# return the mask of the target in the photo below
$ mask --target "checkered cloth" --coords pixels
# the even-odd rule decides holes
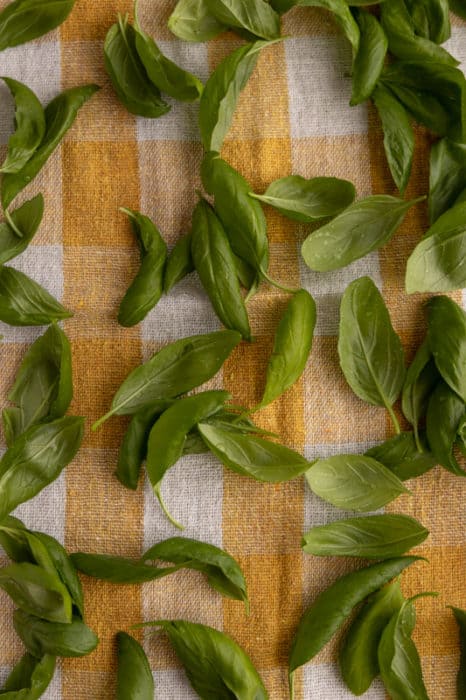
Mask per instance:
[[[130,371],[166,343],[185,336],[217,330],[220,325],[195,276],[190,276],[165,297],[141,325],[129,330],[117,326],[118,303],[138,268],[138,251],[126,217],[117,210],[121,206],[137,209],[153,218],[170,245],[189,229],[202,155],[195,105],[174,104],[171,113],[157,121],[130,116],[116,99],[103,67],[102,42],[117,12],[131,11],[132,0],[80,0],[61,29],[29,44],[0,53],[0,73],[27,83],[45,103],[64,88],[95,81],[103,88],[80,112],[77,123],[22,200],[42,190],[47,200],[43,224],[31,247],[12,264],[33,277],[76,313],[64,326],[72,344],[75,394],[71,412],[88,417],[86,436],[81,452],[58,481],[16,512],[30,527],[51,533],[69,549],[137,557],[147,547],[176,533],[164,517],[146,482],[136,494],[123,488],[113,474],[126,419],[113,418],[98,433],[90,433],[89,424],[107,410],[115,391]],[[302,555],[300,536],[311,527],[346,516],[310,493],[302,478],[283,485],[263,485],[223,469],[212,456],[186,456],[164,479],[164,492],[172,514],[187,525],[185,534],[223,547],[240,561],[249,583],[252,616],[246,618],[243,604],[220,597],[197,572],[183,572],[144,586],[120,587],[84,579],[87,621],[102,640],[97,650],[85,659],[63,661],[46,700],[106,700],[114,697],[116,675],[114,633],[140,621],[161,618],[183,618],[214,626],[231,634],[248,651],[274,700],[287,698],[286,658],[301,611],[323,588],[360,562]],[[396,193],[384,160],[381,129],[371,106],[349,107],[351,52],[327,13],[316,9],[292,10],[283,20],[287,41],[265,50],[242,98],[223,154],[261,193],[271,181],[289,174],[346,177],[355,183],[360,198],[373,193]],[[402,290],[406,258],[427,227],[426,206],[413,209],[391,244],[337,273],[311,273],[300,260],[299,248],[310,227],[290,222],[268,208],[272,275],[291,286],[303,286],[316,297],[319,317],[312,355],[303,379],[258,417],[262,426],[279,433],[285,443],[309,457],[362,451],[393,434],[385,411],[365,404],[352,394],[339,369],[336,350],[339,301],[346,284],[360,275],[370,275],[383,292],[410,359],[425,330],[421,296],[407,297]],[[413,515],[432,531],[428,542],[416,551],[430,560],[411,567],[402,578],[407,596],[423,590],[440,590],[440,598],[419,600],[416,639],[432,700],[453,700],[459,652],[455,625],[446,603],[466,607],[465,482],[438,468],[412,483],[412,496],[402,496],[386,510]],[[226,386],[237,402],[251,405],[260,398],[274,332],[288,297],[265,286],[249,306],[256,343],[240,345],[211,386]],[[140,21],[168,55],[203,79],[240,41],[229,33],[207,44],[189,45],[173,39],[165,24],[176,0],[140,0]],[[336,667],[336,639],[297,675],[297,698],[335,700],[353,697],[342,684]],[[184,700],[195,696],[167,643],[159,634],[147,634],[143,640],[153,669],[159,699]],[[27,347],[43,330],[2,327],[0,401],[2,405]],[[12,604],[0,595],[0,675],[4,677],[23,652],[12,626]],[[408,198],[427,193],[429,135],[418,129],[416,155]],[[0,86],[0,143],[3,150],[11,130],[13,106],[5,86]],[[466,59],[466,25],[456,20],[448,47],[459,59]],[[380,682],[364,696],[373,700],[386,697]]]

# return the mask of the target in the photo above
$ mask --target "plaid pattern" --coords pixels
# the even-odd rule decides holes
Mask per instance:
[[[112,475],[126,419],[114,418],[97,433],[89,432],[90,423],[107,410],[114,392],[130,370],[164,344],[177,338],[216,329],[220,326],[198,282],[191,277],[180,284],[137,329],[122,329],[115,320],[119,301],[138,268],[138,253],[129,225],[117,207],[132,207],[152,217],[171,246],[188,228],[198,186],[202,150],[196,124],[197,106],[177,104],[165,118],[153,121],[133,117],[117,102],[103,68],[102,41],[117,12],[131,11],[131,0],[79,0],[65,25],[38,41],[0,53],[0,73],[27,82],[45,102],[62,89],[95,80],[103,88],[81,111],[75,126],[26,195],[42,191],[46,199],[44,222],[32,246],[12,264],[33,276],[76,313],[64,326],[72,342],[75,391],[72,411],[89,418],[83,449],[64,475],[41,495],[17,511],[29,526],[47,531],[62,540],[68,549],[138,556],[143,548],[176,533],[163,516],[147,484],[135,494],[124,489]],[[301,479],[285,485],[263,485],[228,472],[209,456],[186,457],[167,476],[163,490],[173,515],[187,525],[186,534],[224,547],[241,562],[249,582],[252,616],[245,617],[243,605],[217,596],[197,572],[183,572],[141,587],[118,587],[85,579],[87,621],[102,639],[92,656],[62,663],[53,684],[44,697],[48,700],[106,700],[114,697],[115,670],[114,633],[144,619],[183,618],[215,626],[232,634],[251,656],[264,679],[273,700],[287,698],[286,661],[292,636],[305,604],[355,563],[347,560],[302,556],[299,543],[304,530],[344,515],[311,494]],[[343,176],[355,182],[359,195],[395,192],[384,160],[381,130],[371,106],[348,107],[350,51],[327,12],[310,9],[291,11],[284,21],[288,40],[265,51],[243,96],[223,154],[261,192],[274,179],[290,174]],[[392,434],[385,411],[361,403],[347,387],[338,366],[336,349],[339,300],[346,285],[356,277],[368,273],[382,290],[410,358],[424,331],[422,297],[403,294],[403,273],[407,256],[427,226],[425,207],[415,207],[393,241],[381,251],[332,274],[315,274],[300,262],[299,245],[310,228],[290,222],[268,209],[272,274],[290,285],[305,286],[317,299],[319,318],[312,356],[303,379],[282,398],[260,414],[261,426],[279,433],[284,442],[311,457],[362,450]],[[435,700],[452,700],[459,653],[456,631],[447,603],[466,607],[464,511],[465,482],[437,468],[412,484],[413,496],[404,496],[388,509],[413,515],[431,529],[430,540],[417,551],[430,561],[414,565],[403,577],[406,595],[423,590],[440,590],[440,598],[419,600],[416,638],[430,695]],[[286,296],[265,286],[249,306],[256,343],[239,347],[212,384],[231,390],[237,403],[258,401],[263,387],[265,366]],[[176,0],[140,0],[141,23],[169,55],[203,78],[239,43],[232,34],[204,45],[186,45],[173,39],[165,25]],[[335,700],[352,697],[342,684],[335,661],[335,640],[297,676],[297,698]],[[168,644],[158,635],[147,635],[144,641],[156,679],[157,696],[169,700],[195,698]],[[43,330],[2,327],[0,400],[3,404],[25,350]],[[0,594],[0,676],[4,676],[22,652],[12,626],[10,601]],[[429,135],[418,129],[416,157],[408,197],[427,192]],[[7,142],[13,111],[5,87],[0,86],[0,145]],[[466,60],[466,25],[455,20],[451,51]],[[372,700],[385,697],[378,683],[364,696]]]

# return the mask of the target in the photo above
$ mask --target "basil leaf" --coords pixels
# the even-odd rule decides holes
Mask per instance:
[[[466,613],[465,611],[455,607],[451,607],[453,613],[459,628],[460,636],[460,648],[461,652],[460,661],[460,666],[457,677],[457,693],[459,700],[464,697],[466,690]]]
[[[214,17],[222,24],[228,27],[243,29],[256,36],[268,40],[272,40],[280,37],[280,19],[278,15],[268,3],[264,0],[206,0],[206,6]]]
[[[15,403],[17,407],[4,409],[3,416],[5,434],[9,447],[29,427],[47,419],[59,418],[65,414],[71,402],[73,394],[71,366],[71,349],[67,337],[58,326],[52,325],[45,334],[35,341],[26,354],[19,369],[15,382],[8,396],[9,401]]]
[[[152,672],[146,655],[142,647],[134,638],[123,632],[119,632],[116,636],[118,648],[118,668],[116,700],[153,700],[154,696],[154,682]]]
[[[174,537],[159,543],[145,552],[142,557],[142,561],[159,560],[172,563],[202,572],[207,575],[209,584],[224,596],[237,600],[243,601],[248,605],[247,585],[242,571],[235,559],[226,552],[212,545],[188,538]]]
[[[34,93],[24,84],[10,78],[2,77],[10,91],[15,101],[15,133],[9,138],[7,156],[0,170],[1,173],[17,173],[28,162],[42,141],[46,128],[44,111],[40,102]],[[1,28],[0,30],[0,43],[1,41]]]
[[[111,27],[107,34],[104,45],[105,66],[119,99],[130,113],[149,118],[158,118],[170,111],[171,107],[163,101],[159,90],[149,79],[137,51],[136,42],[137,33],[133,26],[128,23],[128,16],[123,17],[118,14],[118,22]]]
[[[419,435],[419,441],[422,452],[418,450],[413,432],[404,432],[366,451],[366,455],[376,460],[381,463],[393,472],[399,479],[403,481],[420,476],[435,467],[437,462],[431,453],[423,435]]]
[[[408,6],[415,29],[417,34],[438,44],[442,44],[449,39],[451,35],[451,31],[448,0],[408,0]]]
[[[314,331],[316,322],[316,307],[315,302],[311,295],[305,290],[299,290],[292,297],[279,324],[275,338],[273,352],[268,364],[266,385],[263,397],[259,407],[263,407],[269,404],[291,387],[300,377],[304,370],[311,351]]]
[[[143,627],[152,626],[161,627],[166,634],[185,670],[191,685],[199,696],[205,700],[216,700],[229,698],[239,700],[268,700],[268,695],[260,677],[246,653],[227,635],[210,627],[181,620],[170,621],[166,620],[160,620],[153,622],[145,623]]]
[[[292,646],[289,663],[290,676],[298,668],[312,659],[327,643],[338,630],[349,616],[355,606],[362,602],[367,596],[373,593],[386,584],[418,559],[417,557],[401,557],[384,561],[345,575],[321,593],[306,611],[300,621]]]
[[[306,478],[311,489],[314,493],[326,501],[341,509],[362,512],[366,512],[379,509],[396,498],[403,493],[409,493],[400,480],[387,468],[383,464],[368,456],[354,455],[338,455],[325,459],[317,460],[306,473]]]
[[[441,136],[447,136],[453,140],[462,142],[466,141],[466,111],[464,106],[466,99],[466,82],[463,73],[458,69],[452,66],[432,61],[399,61],[384,70],[382,80],[417,121]],[[389,6],[393,3],[384,3],[383,7]]]
[[[453,449],[456,438],[458,427],[465,411],[465,404],[447,384],[440,382],[432,394],[429,402],[426,421],[426,429],[427,437],[431,451],[439,464],[457,476],[466,476],[466,472],[459,465],[453,453]]]
[[[354,203],[331,221],[308,236],[303,243],[301,250],[305,263],[310,269],[321,272],[326,272],[344,267],[386,244],[392,237],[402,222],[408,210],[423,198],[406,202],[400,199],[387,195],[374,195]]]
[[[8,677],[0,693],[3,700],[37,700],[41,697],[50,684],[54,676],[56,661],[55,657],[46,654],[42,658],[38,659],[27,652],[15,666]]]
[[[354,54],[358,51],[360,36],[359,28],[347,4],[344,0],[298,0],[294,5],[301,7],[305,6],[316,7],[321,7],[333,13],[335,20],[342,30],[346,37],[352,45]]]
[[[408,294],[416,292],[444,292],[463,288],[466,284],[466,264],[464,260],[466,252],[466,204],[461,203],[448,210],[437,219],[414,250],[408,260],[406,271],[406,290]]]
[[[420,347],[407,371],[402,393],[402,409],[405,416],[413,427],[418,451],[422,453],[422,447],[419,437],[419,424],[421,419],[425,416],[429,399],[432,392],[439,378],[439,375],[434,362],[427,339]]]
[[[394,614],[382,634],[378,649],[378,655],[380,674],[387,691],[393,699],[402,698],[408,700],[429,700],[423,681],[421,664],[418,652],[411,638],[416,618],[414,606],[410,601],[406,601],[398,612]]]
[[[240,334],[234,331],[220,331],[209,334],[188,337],[174,342],[166,346],[152,357],[149,361],[133,370],[123,383],[113,399],[111,411],[94,425],[94,429],[114,414],[121,415],[134,414],[152,406],[155,401],[173,398],[189,391],[211,379],[219,370],[232,351],[241,340]]]
[[[277,209],[281,213],[291,219],[305,223],[311,223],[323,218],[335,216],[351,204],[355,196],[355,187],[348,181],[330,177],[319,177],[308,179],[297,175],[293,175],[277,180],[271,184],[263,195],[250,193],[250,196]]]
[[[257,63],[261,50],[275,42],[258,41],[238,48],[227,56],[211,74],[205,86],[200,103],[199,122],[202,142],[206,151],[220,151],[225,137],[230,127],[240,94],[245,87]]]
[[[373,93],[372,97],[382,124],[384,135],[384,148],[387,161],[393,179],[401,194],[405,191],[411,174],[415,143],[414,132],[408,114],[403,106],[388,88],[379,83]]]
[[[385,406],[397,428],[398,424],[392,408],[401,391],[405,377],[404,353],[400,340],[392,326],[389,314],[381,294],[370,278],[362,277],[349,285],[344,293],[341,304],[338,349],[341,368],[349,385],[358,397],[372,405]]]
[[[206,0],[179,0],[168,21],[168,26],[172,33],[179,38],[185,41],[194,42],[204,42],[214,38],[219,34],[226,30],[226,27],[215,18],[212,14]]]
[[[45,134],[39,147],[34,154],[19,172],[4,175],[2,180],[1,193],[3,206],[5,210],[13,200],[37,175],[60,143],[67,132],[73,124],[81,107],[86,103],[99,88],[95,85],[85,85],[80,87],[69,89],[60,94],[48,104],[45,110],[46,129]]]
[[[383,69],[388,46],[388,41],[384,31],[375,16],[363,10],[355,10],[355,16],[360,32],[359,47],[353,62],[352,79],[352,93],[350,105],[357,105],[368,100],[375,88]]]
[[[102,554],[90,554],[79,552],[71,555],[71,559],[76,569],[87,576],[102,580],[116,584],[139,584],[156,580],[169,575],[182,568],[182,566],[159,568],[139,562],[121,557]]]
[[[314,527],[303,537],[302,546],[304,552],[318,556],[341,556],[358,557],[370,559],[385,559],[400,556],[426,539],[430,532],[416,520],[405,515],[385,514],[334,522],[323,526]]]
[[[180,101],[189,102],[197,101],[201,96],[203,89],[203,85],[197,77],[181,68],[163,54],[153,39],[141,30],[137,15],[137,2],[135,8],[136,21],[135,26],[135,44],[138,55],[146,71],[149,80],[161,91]]]
[[[449,5],[452,12],[463,18],[466,18],[466,7],[464,3],[464,0],[449,0]]]
[[[167,255],[167,247],[157,228],[149,218],[135,211],[129,210],[124,210],[128,216],[139,245],[141,256],[141,266],[139,271],[126,293],[120,305],[118,317],[118,321],[122,326],[130,327],[140,323],[156,305],[163,294],[163,282],[164,272]]]
[[[13,616],[14,628],[28,651],[34,656],[39,658],[45,654],[64,657],[80,657],[91,653],[96,647],[99,641],[96,635],[78,618],[67,624],[50,622],[16,609]]]
[[[344,640],[339,657],[340,667],[343,680],[354,695],[361,695],[367,691],[375,678],[379,675],[378,646],[383,632],[393,615],[399,611],[404,601],[399,582],[395,581],[373,594],[366,602],[349,629]]]
[[[13,268],[2,266],[0,270],[0,320],[12,326],[31,326],[46,325],[58,320],[70,318],[73,314],[67,310],[40,285],[23,273]]]
[[[16,563],[0,569],[0,586],[12,599],[16,606],[28,613],[36,615],[43,619],[53,622],[70,623],[72,618],[72,603],[71,598],[66,588],[59,579],[56,573],[49,572],[36,565],[28,563]]]
[[[70,13],[74,6],[76,0],[16,0],[5,7],[0,14],[0,51],[35,39],[51,31],[63,23]]]
[[[32,498],[44,488],[57,478],[61,472],[72,460],[76,454],[82,441],[84,428],[84,419],[76,417],[65,417],[44,425],[34,426],[20,436],[6,452],[0,462],[0,521],[20,504]]]
[[[18,519],[12,516],[8,516],[1,521],[0,528],[0,544],[10,559],[17,562],[34,562],[34,558],[31,553],[31,550],[26,537],[21,534],[25,527],[23,523]]]
[[[164,275],[164,291],[167,295],[175,285],[179,283],[182,279],[195,270],[191,252],[191,243],[192,237],[190,233],[179,239],[168,258]]]
[[[191,249],[194,264],[204,288],[218,317],[226,328],[238,331],[246,340],[251,340],[251,332],[247,310],[242,297],[233,255],[225,230],[210,205],[204,200],[200,200],[193,213]]]
[[[466,313],[451,299],[445,296],[431,298],[427,303],[428,317],[428,342],[438,370],[444,380],[462,399],[466,404]]]
[[[38,230],[42,220],[44,208],[44,197],[40,194],[34,198],[26,202],[21,206],[9,215],[13,224],[14,228],[8,222],[0,223],[0,265],[19,255],[26,249]],[[22,238],[17,235],[16,230],[22,232]]]
[[[384,2],[381,6],[381,22],[388,39],[390,52],[395,56],[404,60],[442,62],[446,64],[457,65],[458,63],[446,50],[439,46],[435,42],[417,35],[415,23],[408,10],[406,0],[390,0],[390,2]]]
[[[462,193],[466,184],[466,146],[456,143],[445,138],[433,144],[430,153],[429,207],[429,217],[432,224],[443,214],[454,205],[457,199]]]
[[[251,477],[259,481],[276,483],[290,480],[298,477],[309,469],[310,463],[298,453],[284,446],[256,437],[233,433],[228,429],[205,423],[200,423],[198,427],[201,436],[215,456],[228,468],[242,475]]]

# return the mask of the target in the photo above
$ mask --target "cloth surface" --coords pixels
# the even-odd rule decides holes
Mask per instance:
[[[159,121],[133,117],[118,103],[103,67],[102,42],[118,11],[131,13],[131,0],[80,0],[62,28],[34,42],[0,53],[0,73],[26,82],[45,103],[63,89],[93,81],[103,88],[80,112],[77,122],[23,199],[41,191],[47,199],[43,224],[31,247],[12,264],[31,275],[75,312],[63,325],[72,343],[75,396],[71,411],[88,419],[85,440],[78,456],[58,481],[17,511],[29,527],[44,530],[64,542],[68,550],[137,556],[151,544],[177,534],[164,517],[146,482],[135,494],[123,488],[113,475],[126,419],[114,418],[93,434],[89,425],[108,410],[113,394],[128,372],[169,341],[221,327],[194,275],[178,285],[136,329],[122,329],[116,322],[118,304],[138,268],[137,246],[121,206],[137,209],[154,219],[170,246],[189,229],[202,155],[197,122],[198,106],[178,104]],[[223,547],[240,561],[250,586],[251,616],[246,618],[243,606],[213,593],[200,573],[184,571],[145,586],[120,587],[84,579],[87,623],[100,635],[100,646],[90,657],[64,661],[45,700],[106,700],[114,697],[116,672],[114,634],[142,620],[179,617],[224,629],[246,649],[264,679],[272,700],[288,698],[286,668],[291,639],[304,607],[337,578],[362,562],[302,555],[301,535],[312,526],[348,516],[312,495],[302,479],[283,485],[263,485],[224,470],[214,458],[202,455],[185,458],[165,477],[164,494],[173,515],[187,525],[185,534]],[[384,159],[381,129],[371,106],[349,107],[351,53],[348,45],[326,12],[309,8],[291,11],[284,19],[284,32],[292,38],[265,51],[243,95],[222,154],[262,193],[271,181],[289,174],[344,177],[355,183],[359,198],[374,193],[396,194]],[[349,281],[369,274],[382,291],[410,360],[425,331],[421,296],[406,297],[402,287],[406,258],[428,226],[425,204],[413,209],[392,241],[379,252],[332,274],[311,273],[300,260],[300,244],[311,228],[288,221],[267,208],[271,253],[271,274],[289,286],[303,286],[315,296],[319,316],[311,358],[302,380],[259,416],[260,424],[309,457],[361,451],[393,434],[385,411],[365,404],[352,394],[339,369],[336,350],[339,301]],[[415,634],[431,699],[453,700],[459,649],[456,629],[447,603],[466,608],[465,482],[437,468],[411,484],[412,494],[401,497],[386,510],[413,515],[432,531],[429,540],[416,551],[429,559],[413,566],[402,577],[406,595],[428,590],[440,591],[440,597],[420,600]],[[257,342],[239,347],[210,386],[226,386],[237,403],[251,405],[260,398],[275,330],[288,296],[265,286],[248,306]],[[141,24],[170,56],[203,79],[241,41],[229,33],[207,44],[189,45],[173,39],[165,24],[176,0],[139,0]],[[337,638],[297,675],[297,698],[332,700],[354,697],[342,685],[336,663]],[[159,633],[142,638],[153,669],[159,699],[186,700],[196,697],[167,643]],[[26,349],[43,330],[2,327],[0,401],[2,406]],[[12,605],[0,594],[0,675],[4,677],[23,652],[12,626]],[[432,138],[420,129],[408,198],[428,191],[428,149]],[[3,84],[0,88],[0,148],[4,148],[12,127],[13,104]],[[447,46],[460,60],[466,60],[466,24],[454,19],[453,36]],[[365,697],[372,700],[386,696],[377,682]]]

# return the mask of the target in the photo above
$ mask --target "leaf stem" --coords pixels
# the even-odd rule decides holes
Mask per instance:
[[[300,290],[298,289],[294,289],[286,287],[277,282],[270,277],[266,271],[261,268],[260,269],[260,273],[269,284],[285,292],[290,294],[294,294],[298,292]]]
[[[293,671],[289,673],[289,687],[290,699],[293,700],[294,700],[294,671]]]
[[[11,215],[8,210],[4,210],[4,214],[7,222],[10,227],[19,238],[23,238],[24,236],[23,232],[17,227],[11,216]]]
[[[168,519],[176,528],[180,530],[184,530],[186,528],[182,524],[175,520],[168,510],[168,509],[163,499],[159,485],[154,488],[154,492],[157,498],[164,513]]]
[[[401,434],[401,430],[399,422],[395,414],[392,406],[388,405],[386,405],[387,410],[389,414],[395,429],[396,434],[399,435]]]
[[[114,415],[114,413],[113,409],[100,418],[95,422],[93,424],[91,428],[94,433],[103,423],[104,423],[110,418]]]
[[[415,442],[418,452],[422,454],[424,451],[423,447],[421,443],[419,433],[418,426],[416,423],[413,430],[414,434]]]

